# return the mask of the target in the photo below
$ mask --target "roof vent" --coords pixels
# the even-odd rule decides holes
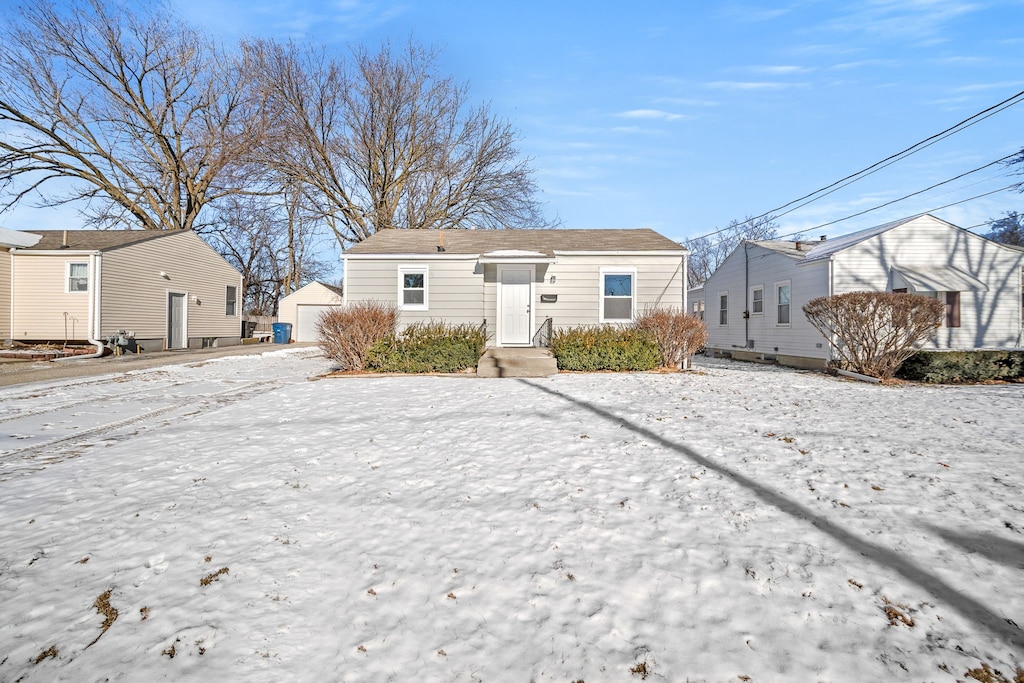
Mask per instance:
[[[62,240],[61,249],[69,249],[68,238],[68,231],[64,229],[62,236]]]
[[[439,253],[441,252],[445,252],[446,250],[444,246],[439,244],[436,248]]]
[[[827,240],[827,236],[825,235],[821,235],[820,237],[820,241],[823,242]]]

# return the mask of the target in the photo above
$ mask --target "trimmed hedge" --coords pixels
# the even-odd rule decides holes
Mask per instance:
[[[425,373],[454,373],[476,366],[485,349],[487,335],[477,327],[468,324],[452,326],[439,322],[413,323],[400,334],[377,342],[368,350],[366,365],[368,370],[380,372]]]
[[[633,327],[621,327],[613,325],[593,327],[582,326],[554,331],[549,345],[560,370],[579,371],[638,371],[656,369],[661,364],[661,354],[657,342],[649,332]]]
[[[920,381],[931,383],[967,383],[997,380],[1024,381],[1024,351],[978,350],[980,351],[920,351],[905,361],[896,376],[902,379]]]

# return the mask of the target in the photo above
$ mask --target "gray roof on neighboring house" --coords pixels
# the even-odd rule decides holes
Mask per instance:
[[[41,236],[40,240],[35,244],[29,247],[21,247],[27,250],[58,250],[65,248],[72,250],[93,251],[104,251],[176,233],[176,231],[138,230],[32,230],[24,233]]]
[[[895,228],[927,214],[920,215],[902,219],[823,241],[806,241],[752,240],[752,244],[808,262],[825,259],[842,250]]]
[[[446,254],[478,255],[499,251],[526,251],[542,253],[551,258],[555,252],[592,251],[621,252],[631,251],[680,252],[686,251],[681,245],[649,229],[527,229],[473,230],[416,230],[388,229],[379,231],[366,240],[351,247],[344,253],[354,255],[438,254],[438,246],[443,246]]]

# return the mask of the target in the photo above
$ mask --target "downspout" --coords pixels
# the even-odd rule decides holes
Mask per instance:
[[[89,343],[95,345],[98,349],[93,353],[55,358],[54,361],[95,358],[103,356],[107,349],[104,341],[99,340],[101,294],[100,290],[101,274],[101,253],[97,252],[89,255],[88,282],[88,328],[89,334],[88,339]]]
[[[744,311],[743,315],[744,323],[744,348],[753,348],[750,344],[749,325],[750,313],[749,268],[748,241],[744,240],[743,244],[744,248]]]

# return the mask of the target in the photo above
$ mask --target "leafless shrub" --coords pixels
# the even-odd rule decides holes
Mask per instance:
[[[342,307],[335,307],[322,314],[317,325],[318,338],[325,354],[340,365],[342,370],[364,370],[368,352],[374,344],[395,334],[397,326],[397,310],[392,304],[376,301],[366,301]]]
[[[915,353],[922,343],[931,337],[941,324],[944,308],[940,301],[922,296],[903,293],[881,292],[854,292],[813,299],[802,308],[809,322],[825,336],[833,350],[837,365],[844,369],[883,379],[890,379],[905,360]]]
[[[651,334],[657,343],[661,356],[663,367],[689,367],[693,357],[707,342],[707,328],[703,321],[674,308],[656,308],[645,311],[636,322],[637,326]]]

